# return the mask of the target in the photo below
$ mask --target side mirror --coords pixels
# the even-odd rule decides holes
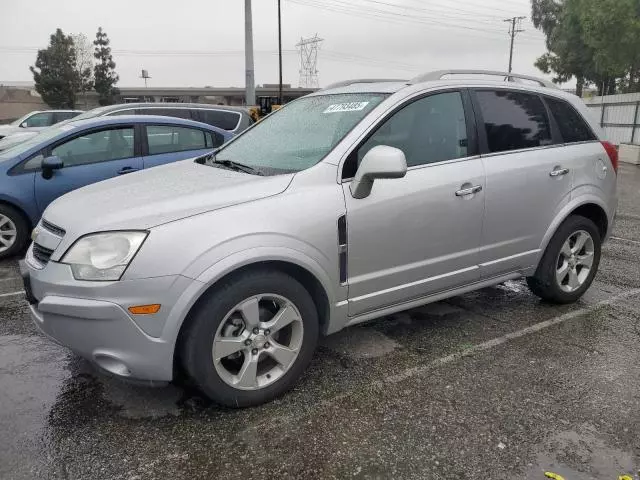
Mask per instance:
[[[42,177],[46,179],[50,179],[53,175],[53,171],[63,168],[63,161],[57,156],[50,156],[43,159],[41,167],[42,167]]]
[[[26,121],[24,122],[22,122],[19,126],[22,128],[27,128],[28,125]]]
[[[354,198],[359,199],[367,197],[370,193],[375,179],[384,179],[401,178],[405,176],[407,169],[406,159],[404,154],[401,150],[394,147],[379,145],[371,149],[363,158],[351,183],[350,188],[351,193]]]

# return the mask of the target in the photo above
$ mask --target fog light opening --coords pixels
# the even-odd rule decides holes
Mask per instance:
[[[109,355],[103,354],[97,354],[93,356],[95,360],[98,365],[105,370],[113,374],[118,376],[127,377],[131,375],[131,372],[124,362],[116,358]]]

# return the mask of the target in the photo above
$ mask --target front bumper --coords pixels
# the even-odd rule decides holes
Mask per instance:
[[[183,312],[175,312],[175,308],[182,309],[181,299],[195,281],[179,275],[113,282],[96,282],[78,281],[74,279],[69,266],[51,261],[41,270],[23,260],[20,265],[34,323],[43,334],[115,375],[132,379],[164,382],[172,380],[176,328],[168,328],[168,318],[184,317]],[[128,306],[161,303],[161,311],[154,315],[132,315],[127,310]]]

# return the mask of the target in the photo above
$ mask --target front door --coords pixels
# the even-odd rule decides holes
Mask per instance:
[[[348,181],[343,183],[347,214],[347,280],[349,288],[349,315],[354,316],[478,281],[477,250],[480,243],[484,208],[484,189],[485,177],[481,160],[473,155],[475,147],[469,139],[472,135],[468,125],[461,92],[451,91],[420,98],[396,111],[351,155],[348,161],[358,162],[374,145],[387,145],[402,149],[407,160],[408,170],[404,179],[375,180],[371,194],[362,200],[351,197]],[[345,172],[353,172],[356,167],[345,164]]]
[[[533,93],[503,89],[485,89],[475,92],[481,132],[481,142],[484,150],[483,159],[487,181],[485,197],[486,205],[482,244],[479,260],[483,278],[490,278],[525,269],[534,265],[539,257],[542,239],[553,220],[570,199],[573,172],[568,163],[565,149],[555,136],[546,108],[541,98]]]
[[[111,127],[79,134],[70,139],[66,139],[52,147],[49,154],[60,158],[63,163],[63,168],[53,172],[53,176],[47,180],[40,173],[36,174],[35,183],[35,194],[38,207],[41,213],[53,200],[66,193],[81,187],[103,180],[142,169],[142,157],[135,157],[134,126],[111,126]]]

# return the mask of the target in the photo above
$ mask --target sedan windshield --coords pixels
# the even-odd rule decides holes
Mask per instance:
[[[251,167],[267,175],[296,172],[309,168],[322,160],[348,132],[388,95],[375,93],[359,93],[357,94],[341,94],[305,97],[288,104],[280,110],[267,117],[231,143],[217,152],[216,161],[240,164]]]

